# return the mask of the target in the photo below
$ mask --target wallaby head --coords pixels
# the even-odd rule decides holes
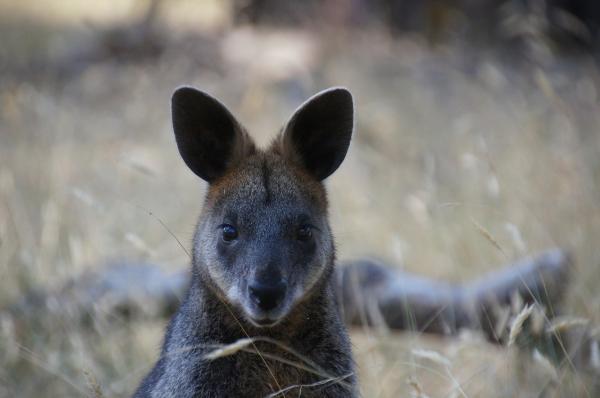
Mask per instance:
[[[334,257],[334,244],[328,221],[326,193],[322,182],[339,167],[347,152],[353,129],[353,106],[351,94],[344,88],[333,88],[315,95],[298,108],[270,146],[265,149],[258,149],[245,130],[223,104],[207,94],[190,87],[182,87],[175,92],[172,99],[173,126],[179,151],[184,161],[194,173],[210,184],[204,207],[199,219],[194,241],[193,273],[219,298],[242,314],[255,327],[271,327],[285,319],[331,275]]]

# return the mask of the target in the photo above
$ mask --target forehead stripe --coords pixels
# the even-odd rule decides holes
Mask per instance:
[[[267,164],[267,160],[265,158],[262,163],[262,180],[265,192],[265,204],[268,204],[267,205],[271,203],[271,193],[269,183],[269,178],[270,172]]]

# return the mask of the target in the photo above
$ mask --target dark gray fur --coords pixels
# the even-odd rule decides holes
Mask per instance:
[[[353,123],[352,98],[346,89],[330,89],[310,99],[296,111],[282,132],[267,150],[257,149],[241,126],[222,104],[206,94],[184,86],[173,95],[173,123],[179,150],[186,163],[196,174],[210,183],[206,201],[199,219],[194,239],[191,283],[179,310],[169,324],[159,360],[135,393],[134,397],[263,397],[288,387],[292,388],[284,396],[298,396],[300,384],[303,397],[352,397],[358,395],[350,344],[333,289],[334,246],[328,220],[326,195],[321,181],[335,171],[341,163],[349,145]],[[302,359],[270,342],[259,341],[236,353],[210,360],[204,356],[218,347],[249,337],[260,337],[276,340],[305,358],[313,373],[289,363],[302,363]],[[278,283],[285,286],[285,293],[272,309],[265,310],[251,293],[250,285],[270,286]],[[235,226],[238,236],[231,242],[225,239],[223,224]],[[311,231],[308,239],[300,234],[302,227]],[[315,386],[308,386],[328,379],[337,379]]]

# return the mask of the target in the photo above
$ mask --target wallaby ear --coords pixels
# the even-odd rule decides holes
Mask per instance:
[[[340,165],[344,159],[349,146],[353,129],[353,102],[351,93],[344,88],[330,88],[315,95],[309,99],[296,110],[284,128],[281,142],[284,155],[300,165],[318,180],[323,180],[333,173]]]
[[[183,159],[189,168],[198,176],[210,183],[222,175],[234,164],[255,151],[255,146],[243,128],[223,104],[211,96],[192,87],[180,87],[174,92],[171,103],[173,127],[178,148]]]

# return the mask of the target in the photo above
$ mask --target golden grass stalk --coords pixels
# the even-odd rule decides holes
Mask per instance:
[[[411,389],[411,397],[416,398],[429,398],[429,396],[424,392],[422,387],[419,381],[412,377],[410,377],[407,381],[407,382]]]
[[[526,305],[516,316],[511,324],[509,335],[508,346],[512,346],[516,340],[516,339],[521,332],[524,322],[529,318],[533,311],[534,305]]]
[[[100,385],[96,378],[91,371],[87,370],[83,370],[84,375],[86,379],[87,385],[90,392],[92,398],[102,398],[104,397],[101,386]]]
[[[480,224],[472,217],[470,219],[471,222],[475,227],[483,236],[488,241],[506,257],[507,257],[505,252],[498,242],[488,230],[486,229]]]
[[[451,367],[451,361],[447,358],[438,352],[433,350],[419,349],[411,349],[411,354],[417,358],[426,359],[443,366],[447,367]]]
[[[212,360],[223,357],[232,355],[242,350],[255,342],[252,338],[242,338],[233,343],[229,344],[225,346],[212,351],[205,355],[203,359]]]
[[[298,396],[301,396],[302,389],[323,386],[327,384],[339,382],[353,375],[353,373],[350,373],[339,377],[329,378],[317,381],[317,382],[309,384],[296,384],[288,386],[272,393],[266,396],[265,398],[274,398],[278,396],[283,395],[287,392],[294,389],[300,390]]]
[[[547,326],[546,332],[551,334],[558,333],[562,332],[574,327],[579,326],[584,326],[589,324],[590,320],[585,318],[566,316],[561,316],[553,319],[548,327]]]

